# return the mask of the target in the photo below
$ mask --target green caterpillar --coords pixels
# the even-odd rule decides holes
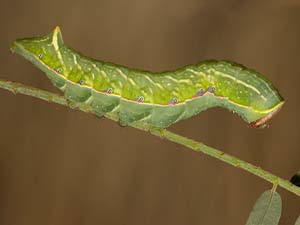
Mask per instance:
[[[284,102],[282,97],[270,82],[260,74],[241,65],[226,61],[205,61],[195,65],[189,65],[176,70],[157,73],[132,69],[126,67],[88,58],[66,46],[63,41],[60,28],[56,27],[49,35],[32,38],[18,39],[11,45],[11,50],[20,54],[44,71],[54,85],[64,92],[66,98],[72,102],[83,102],[91,106],[95,114],[101,116],[109,112],[117,115],[121,125],[128,125],[136,121],[142,121],[155,128],[166,128],[172,124],[195,115],[202,111],[212,107],[220,106],[240,115],[244,121],[255,127],[263,126],[280,109]]]

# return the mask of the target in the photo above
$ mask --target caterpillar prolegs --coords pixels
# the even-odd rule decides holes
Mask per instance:
[[[241,116],[244,121],[255,127],[262,126],[278,112],[284,102],[277,90],[268,80],[259,73],[233,62],[225,61],[204,61],[194,65],[189,65],[173,71],[167,71],[155,73],[130,68],[89,58],[73,50],[64,44],[60,29],[57,26],[51,34],[40,37],[18,39],[11,45],[11,50],[23,56],[45,72],[54,85],[64,92],[65,97],[72,102],[83,102],[91,106],[95,114],[102,115],[109,112],[114,114],[118,117],[121,124],[127,125],[137,121],[142,121],[155,128],[165,128],[172,124],[195,115],[206,109],[217,106],[225,108]]]

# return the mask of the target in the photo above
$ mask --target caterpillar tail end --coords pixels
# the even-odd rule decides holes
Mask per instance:
[[[267,122],[271,120],[280,110],[282,107],[284,103],[283,101],[278,105],[274,108],[274,109],[264,116],[250,123],[251,126],[255,128],[264,128],[267,124]]]
[[[59,26],[57,25],[54,30],[54,32],[59,33],[61,33],[61,30]]]
[[[22,47],[28,50],[27,46],[33,47],[37,47],[34,45],[40,43],[42,44],[45,42],[47,42],[47,36],[49,39],[49,43],[46,44],[49,44],[54,41],[58,43],[58,45],[63,43],[63,40],[61,30],[59,26],[56,26],[53,31],[49,34],[44,36],[27,38],[18,39],[13,42],[10,46],[10,51],[13,53],[18,52],[21,46]]]

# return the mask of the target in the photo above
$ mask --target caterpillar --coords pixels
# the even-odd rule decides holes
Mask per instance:
[[[133,69],[123,66],[86,57],[64,44],[60,28],[56,27],[50,34],[38,37],[18,39],[11,44],[11,51],[20,54],[35,65],[45,73],[54,85],[64,92],[65,98],[72,102],[89,104],[94,113],[100,116],[110,113],[116,115],[121,125],[129,125],[136,121],[141,121],[155,128],[165,128],[178,121],[192,117],[202,111],[212,107],[223,107],[237,114],[247,123],[254,127],[264,126],[279,110],[284,103],[283,99],[272,83],[259,73],[242,65],[229,61],[220,61],[212,60],[204,61],[194,65],[188,65],[172,71],[165,71],[157,73],[152,73],[148,71]]]

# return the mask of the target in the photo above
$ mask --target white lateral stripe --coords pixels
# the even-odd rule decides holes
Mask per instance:
[[[251,85],[246,83],[243,81],[239,80],[234,77],[228,75],[218,71],[214,69],[209,69],[211,70],[216,74],[221,76],[224,77],[228,78],[235,81],[236,82],[251,89],[261,96],[262,99],[266,101],[267,100],[260,92],[260,91]]]
[[[200,71],[196,71],[192,69],[186,69],[186,71],[189,71],[195,74],[196,75],[201,75],[205,77],[207,76],[202,72]]]
[[[126,80],[127,80],[127,76],[118,68],[116,69],[121,76]]]
[[[93,63],[91,63],[92,65],[97,71],[98,73],[100,71],[98,67]]]
[[[53,45],[55,50],[57,53],[59,59],[63,66],[64,63],[63,60],[61,53],[59,49],[57,37],[58,34],[56,30],[53,35],[52,41],[52,45]]]
[[[48,40],[50,38],[47,36],[43,38],[39,38],[36,40],[30,40],[30,42],[40,42]]]
[[[102,70],[99,72],[106,78],[108,78],[107,74]]]
[[[209,72],[213,72],[218,75],[228,78],[251,89],[261,96],[262,99],[266,101],[267,101],[266,97],[265,97],[261,94],[259,90],[249,84],[246,83],[233,77],[220,72],[212,68],[207,71]],[[202,72],[195,71],[191,69],[187,69],[187,71],[193,72],[193,73],[198,75],[199,74],[203,76],[204,76],[206,75]],[[209,80],[210,78],[211,80],[211,76],[207,76]]]
[[[163,76],[163,77],[173,81],[173,82],[178,83],[192,84],[192,82],[190,80],[186,79],[181,79],[177,80],[174,78],[170,76]]]
[[[149,76],[145,75],[144,77],[151,83],[156,87],[160,88],[160,89],[164,90],[164,88],[161,84],[157,83],[150,78]]]
[[[134,86],[137,86],[138,88],[138,86],[134,81],[133,79],[129,78],[128,77],[128,81]]]
[[[192,84],[192,81],[187,79],[182,79],[177,82],[181,83]]]
[[[144,77],[148,80],[148,81],[154,85],[156,85],[156,83],[151,79],[147,76]]]
[[[77,60],[76,54],[73,53],[73,58],[74,64],[80,69],[78,70],[82,70],[81,66],[80,65]]]
[[[75,54],[73,54],[73,59],[75,66],[77,63],[77,59]]]
[[[176,82],[177,82],[179,81],[170,76],[163,76],[163,77],[173,81]]]
[[[94,81],[95,77],[95,76],[93,72],[91,72],[92,78]]]

